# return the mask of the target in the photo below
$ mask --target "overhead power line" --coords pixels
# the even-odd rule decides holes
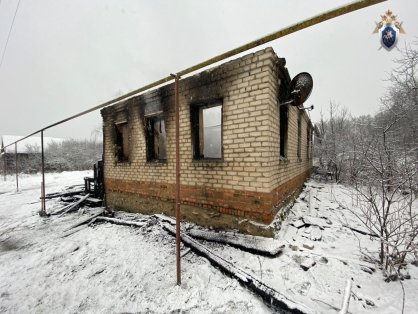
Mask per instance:
[[[11,34],[14,24],[17,13],[19,8],[20,2],[20,0],[18,0],[18,5],[17,3],[16,9],[14,13],[13,19],[9,30],[6,42],[2,55],[0,63],[0,69],[1,69],[4,59],[5,55],[8,45]],[[1,0],[0,3],[1,5]]]

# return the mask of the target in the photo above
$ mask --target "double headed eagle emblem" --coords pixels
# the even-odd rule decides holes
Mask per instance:
[[[396,15],[394,15],[392,11],[388,9],[383,16],[382,14],[380,22],[376,22],[376,26],[373,33],[379,33],[380,37],[381,44],[386,50],[390,50],[395,47],[398,39],[398,34],[405,34],[405,31],[401,24],[404,22],[399,21]]]

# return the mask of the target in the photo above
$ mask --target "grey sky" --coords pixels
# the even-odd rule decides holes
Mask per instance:
[[[220,1],[163,1],[49,0],[21,1],[0,74],[0,134],[25,135],[35,130],[175,72],[254,39],[321,12],[351,1],[322,0]],[[392,60],[400,56],[398,51],[377,50],[380,46],[378,35],[372,33],[376,22],[387,9],[391,9],[402,22],[407,34],[401,36],[398,47],[418,39],[418,2],[409,0],[392,0],[320,24],[270,43],[278,55],[286,58],[291,77],[302,71],[309,71],[314,79],[314,90],[307,104],[315,104],[315,110],[311,112],[313,120],[318,119],[321,107],[326,110],[330,99],[348,107],[354,115],[372,113],[376,111],[387,84],[383,80],[393,65]],[[90,137],[92,131],[102,123],[99,111],[47,131],[48,136],[81,138]],[[0,6],[0,49],[2,53],[18,0],[2,0]]]

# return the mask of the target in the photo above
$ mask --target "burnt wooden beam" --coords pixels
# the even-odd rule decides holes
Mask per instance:
[[[79,191],[75,191],[60,193],[55,193],[47,194],[45,197],[45,199],[51,199],[59,197],[71,196],[78,195],[85,192],[83,191],[85,190],[77,190]],[[42,197],[39,198],[42,199]]]
[[[316,313],[315,311],[305,306],[290,299],[276,290],[268,286],[243,270],[239,268],[229,261],[216,254],[200,243],[189,236],[183,233],[181,239],[185,245],[189,246],[193,251],[209,260],[212,264],[220,269],[228,275],[236,279],[245,286],[260,296],[269,306],[273,306],[281,312],[279,313],[295,313],[299,314]],[[163,223],[163,228],[172,235],[176,234],[175,229],[171,226],[169,224]]]

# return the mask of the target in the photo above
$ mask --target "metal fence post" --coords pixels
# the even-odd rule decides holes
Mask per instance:
[[[180,201],[181,203],[180,196],[180,146],[179,142],[180,136],[179,123],[179,75],[170,74],[175,78],[175,122],[176,160],[176,189],[175,202],[176,224],[176,255],[177,281],[177,285],[181,285],[181,267],[180,244],[181,237],[180,234]]]
[[[4,181],[6,181],[6,151],[7,150],[3,149],[3,169]]]
[[[18,174],[18,163],[17,146],[17,141],[15,144],[15,163],[16,179],[16,189],[17,193],[19,191]]]
[[[45,171],[44,152],[44,143],[43,130],[41,130],[41,161],[42,181],[42,191],[41,189],[42,197],[42,201],[41,199],[42,204],[42,208],[40,214],[41,216],[45,216],[47,215],[46,213],[45,190]]]

